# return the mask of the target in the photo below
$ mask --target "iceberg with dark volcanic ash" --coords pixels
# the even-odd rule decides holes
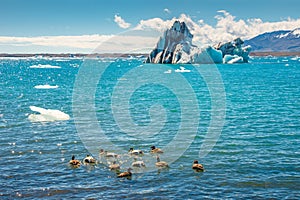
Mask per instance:
[[[222,44],[220,43],[217,47],[207,46],[200,48],[192,44],[193,37],[185,23],[186,22],[175,21],[171,28],[165,31],[162,37],[160,37],[156,47],[152,50],[147,58],[146,63],[176,64],[193,64],[200,63],[198,64],[211,63],[233,63],[248,62],[248,58],[251,47],[242,47],[243,41],[239,38],[231,42],[226,43]]]

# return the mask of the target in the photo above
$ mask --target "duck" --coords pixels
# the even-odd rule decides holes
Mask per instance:
[[[108,158],[117,158],[119,155],[115,153],[106,151],[103,150],[105,149],[100,149],[99,154],[99,156],[104,156]]]
[[[110,165],[109,166],[110,170],[119,170],[120,169],[120,165],[115,162],[117,161],[112,161],[114,162]]]
[[[105,157],[110,158],[115,158],[119,157],[119,155],[115,153],[111,152],[106,152]]]
[[[160,161],[160,157],[158,155],[157,158],[157,162],[155,164],[156,166],[162,168],[169,167],[167,162],[163,161]]]
[[[132,175],[131,170],[133,169],[129,168],[128,169],[126,172],[123,172],[117,175],[119,176],[116,177],[120,178],[127,177],[131,177]]]
[[[84,163],[89,163],[93,164],[97,162],[96,161],[92,156],[88,155],[84,158]]]
[[[198,163],[198,160],[194,160],[192,167],[192,169],[199,171],[204,171],[204,169],[203,165]]]
[[[71,160],[69,162],[70,165],[74,167],[79,167],[81,164],[82,163],[78,160],[76,160],[74,155],[73,155]]]
[[[136,160],[132,163],[132,167],[146,167],[145,163],[142,161],[137,161],[137,159],[133,159]]]
[[[143,155],[143,151],[141,150],[135,150],[132,148],[130,148],[129,151],[130,154],[133,155]]]
[[[99,156],[101,156],[105,155],[105,153],[104,149],[100,149],[99,152]]]
[[[151,146],[151,151],[149,152],[154,153],[163,153],[163,151],[159,148],[154,147],[156,146]]]

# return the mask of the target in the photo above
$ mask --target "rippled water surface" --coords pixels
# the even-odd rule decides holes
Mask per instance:
[[[159,65],[143,64],[142,58],[102,59],[84,60],[76,59],[0,59],[0,135],[0,198],[7,199],[26,198],[31,199],[44,197],[58,199],[74,197],[78,198],[115,199],[123,198],[138,199],[202,199],[247,198],[300,199],[300,193],[300,58],[288,58],[266,57],[262,58],[252,58],[249,64],[221,65],[184,65],[190,73],[174,73],[179,65]],[[121,171],[126,169],[134,159],[124,153],[131,147],[144,150],[145,155],[141,157],[147,165],[146,169],[133,169],[132,179],[118,179],[116,173],[107,169],[106,160],[99,157],[98,152],[102,145],[109,151],[122,154],[117,161],[121,163]],[[226,99],[218,113],[226,113],[224,124],[220,137],[211,137],[206,134],[210,129],[217,132],[219,124],[210,124],[214,108],[211,96],[213,92],[199,68],[205,71],[213,81],[215,77],[214,68],[216,67],[223,82],[212,81],[219,88],[224,88]],[[33,122],[28,119],[29,114],[38,114],[31,110],[30,106],[59,110],[71,116],[69,121]],[[162,161],[176,157],[168,169],[159,170],[154,167],[156,157],[149,153],[150,146],[155,145],[164,148],[177,138],[179,129],[181,137],[174,147],[174,151],[166,152],[160,156]],[[84,165],[76,169],[70,168],[68,163],[72,155],[81,160],[88,154],[92,154],[99,162],[96,166]],[[205,157],[199,158],[200,147],[205,141],[217,139],[214,147]],[[205,168],[205,172],[196,172],[191,169],[192,161],[198,158]],[[147,75],[137,73],[146,66]],[[129,97],[117,95],[118,90]],[[147,84],[139,84],[143,79],[147,79]],[[168,80],[161,85],[157,80]],[[164,73],[165,69],[171,69],[171,73]],[[104,141],[112,142],[105,146]]]

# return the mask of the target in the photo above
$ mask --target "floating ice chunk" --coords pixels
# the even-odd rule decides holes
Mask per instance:
[[[62,68],[59,66],[55,66],[47,64],[45,65],[39,64],[37,65],[33,65],[29,67],[32,68]]]
[[[56,85],[52,86],[47,84],[45,85],[38,85],[34,86],[34,88],[39,89],[55,89],[59,87],[59,86]]]
[[[235,55],[225,55],[223,59],[223,63],[226,64],[226,63],[229,64],[240,63],[244,63],[243,57]]]
[[[172,73],[172,70],[170,69],[168,70],[163,73],[168,74]]]
[[[189,72],[192,70],[188,70],[186,69],[182,66],[180,66],[180,69],[176,69],[175,72],[181,72],[182,73]]]
[[[293,60],[295,61],[299,59],[299,57],[297,56],[290,59]]]
[[[58,121],[69,120],[70,118],[71,117],[67,114],[61,111],[57,110],[46,109],[34,106],[30,106],[30,109],[33,111],[40,113],[41,114],[30,114],[28,117],[28,119],[32,122],[39,122]]]

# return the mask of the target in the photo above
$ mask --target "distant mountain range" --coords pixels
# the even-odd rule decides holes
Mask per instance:
[[[277,31],[265,33],[257,36],[249,40],[245,40],[245,45],[251,45],[253,53],[254,52],[300,52],[300,28],[290,31]]]

